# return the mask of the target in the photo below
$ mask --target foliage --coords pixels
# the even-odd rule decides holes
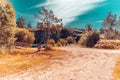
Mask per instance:
[[[15,12],[13,8],[11,3],[7,2],[4,0],[2,0],[2,4],[0,4],[0,31],[1,29],[0,36],[0,47],[5,47],[4,48],[4,49],[8,49],[8,50],[12,48],[14,44],[15,38],[14,39],[15,31],[16,22],[15,19]],[[0,49],[1,52],[1,48]]]
[[[54,46],[55,46],[55,41],[52,39],[51,39],[47,41],[48,44]]]
[[[73,44],[75,41],[73,37],[70,36],[66,38],[66,39],[69,44]]]
[[[80,44],[85,46],[88,47],[94,47],[94,46],[99,40],[100,36],[98,32],[96,31],[88,31],[90,32],[85,32],[87,33],[83,34],[79,42]]]
[[[120,35],[119,31],[113,30],[114,29],[110,29],[106,30],[106,32],[104,34],[105,39],[120,39]]]
[[[37,24],[37,28],[43,30],[44,28],[43,23],[38,22]]]
[[[57,41],[57,46],[61,46],[63,45],[59,42],[61,41]]]
[[[117,15],[116,14],[112,14],[111,11],[104,20],[103,23],[103,28],[107,29],[115,27],[117,24]]]
[[[118,18],[116,14],[112,14],[111,11],[106,17],[103,22],[102,25],[103,25],[101,29],[100,28],[100,32],[106,34],[103,36],[107,39],[120,39],[119,36],[120,38],[120,32],[119,34],[120,28],[120,17]]]
[[[91,31],[92,29],[92,25],[91,24],[87,24],[86,27],[86,31]]]
[[[18,39],[15,41],[19,42],[32,43],[34,42],[35,38],[34,39],[34,34],[27,29],[23,28],[17,28],[15,35],[15,37]]]
[[[62,19],[58,19],[57,16],[56,18],[52,10],[48,11],[47,9],[43,7],[42,10],[37,11],[39,12],[39,14],[34,16],[41,21],[41,23],[40,21],[37,25],[38,28],[43,28],[45,31],[46,32],[45,37],[45,43],[47,47],[47,42],[50,38],[51,29],[53,29],[53,27],[59,24],[62,24]]]
[[[71,36],[72,32],[68,29],[62,29],[60,33],[60,38],[64,38],[64,39],[70,36]]]
[[[100,40],[95,46],[95,48],[104,49],[120,49],[120,40]]]
[[[62,46],[68,45],[66,44],[68,43],[67,40],[63,39],[60,39],[59,41]]]
[[[22,16],[18,18],[17,21],[17,27],[22,28],[26,28],[26,25],[25,20]]]

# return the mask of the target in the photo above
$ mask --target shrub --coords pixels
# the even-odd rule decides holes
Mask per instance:
[[[96,48],[105,49],[120,49],[120,40],[100,40],[94,47]]]
[[[1,1],[2,4],[0,4],[0,31],[1,29],[0,36],[0,47],[3,48],[4,46],[4,49],[8,49],[2,52],[6,53],[6,51],[11,49],[13,47],[15,39],[14,37],[15,35],[15,28],[16,24],[15,17],[15,12],[11,4],[12,3],[9,3],[4,0]]]
[[[54,46],[55,45],[55,41],[52,39],[51,39],[47,41],[48,44]]]
[[[35,39],[34,35],[35,34],[31,32],[27,29],[23,28],[18,28],[16,29],[15,38],[17,38],[16,42],[22,42],[29,43],[33,43]]]
[[[48,51],[52,51],[53,50],[52,46],[46,46],[45,50]]]
[[[63,39],[60,39],[59,41],[63,47],[64,46],[67,45],[67,40]]]
[[[100,35],[97,31],[88,31],[90,32],[85,32],[87,33],[83,34],[79,42],[80,44],[85,46],[88,47],[94,47],[95,44],[99,41]]]
[[[57,45],[58,46],[62,46],[62,45],[58,40]]]
[[[75,41],[73,37],[70,36],[66,38],[66,39],[69,44],[73,44]]]

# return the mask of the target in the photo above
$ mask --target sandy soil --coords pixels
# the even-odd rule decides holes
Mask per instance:
[[[55,63],[48,68],[43,70],[41,70],[41,65],[37,65],[24,71],[14,74],[3,77],[0,78],[0,80],[111,80],[112,78],[113,69],[115,64],[115,62],[117,58],[119,55],[120,51],[118,50],[103,50],[97,49],[81,48],[77,46],[71,46],[67,47],[62,47],[58,49],[65,50],[70,54],[68,58],[69,59],[59,60],[54,60],[53,63]]]

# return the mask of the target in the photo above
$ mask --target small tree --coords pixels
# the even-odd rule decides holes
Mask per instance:
[[[40,24],[41,22],[46,33],[45,38],[45,44],[47,47],[47,41],[50,39],[51,29],[53,29],[52,26],[53,25],[61,24],[62,23],[62,19],[58,19],[57,16],[56,18],[52,10],[48,11],[47,9],[43,7],[42,10],[37,11],[39,12],[39,14],[34,16],[40,21]]]
[[[0,4],[0,31],[1,29],[0,36],[0,49],[1,49],[0,52],[0,53],[4,53],[2,52],[1,52],[3,49],[2,47],[4,47],[4,49],[6,49],[8,49],[3,52],[6,53],[6,51],[10,49],[11,49],[14,44],[15,38],[14,39],[15,31],[16,22],[15,19],[15,12],[13,8],[11,3],[7,2],[4,0],[2,0],[2,4]]]
[[[116,32],[119,31],[119,20],[120,22],[119,18],[117,22],[117,15],[115,14],[113,14],[110,12],[105,19],[103,23],[103,29],[105,30],[104,34],[105,32],[104,36],[105,38],[110,39],[118,39],[120,35],[120,34],[117,33],[116,35]]]
[[[92,29],[92,25],[91,24],[87,24],[86,27],[86,31],[91,31]]]
[[[103,28],[107,29],[111,28],[116,27],[117,23],[117,15],[115,13],[115,15],[110,12],[104,20],[102,26],[103,24]]]
[[[17,21],[17,26],[20,28],[26,28],[26,25],[25,20],[22,16],[18,18]]]

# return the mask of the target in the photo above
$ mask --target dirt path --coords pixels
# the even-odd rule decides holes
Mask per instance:
[[[45,70],[41,70],[40,65],[35,66],[25,71],[18,73],[10,75],[0,78],[0,80],[111,80],[112,78],[112,73],[115,62],[120,52],[119,50],[101,50],[95,49],[81,48],[77,46],[70,46],[68,47],[62,47],[59,49],[64,50],[65,50],[70,53],[70,57],[69,55],[68,59],[62,60],[53,60],[54,64],[50,66],[50,67]]]

